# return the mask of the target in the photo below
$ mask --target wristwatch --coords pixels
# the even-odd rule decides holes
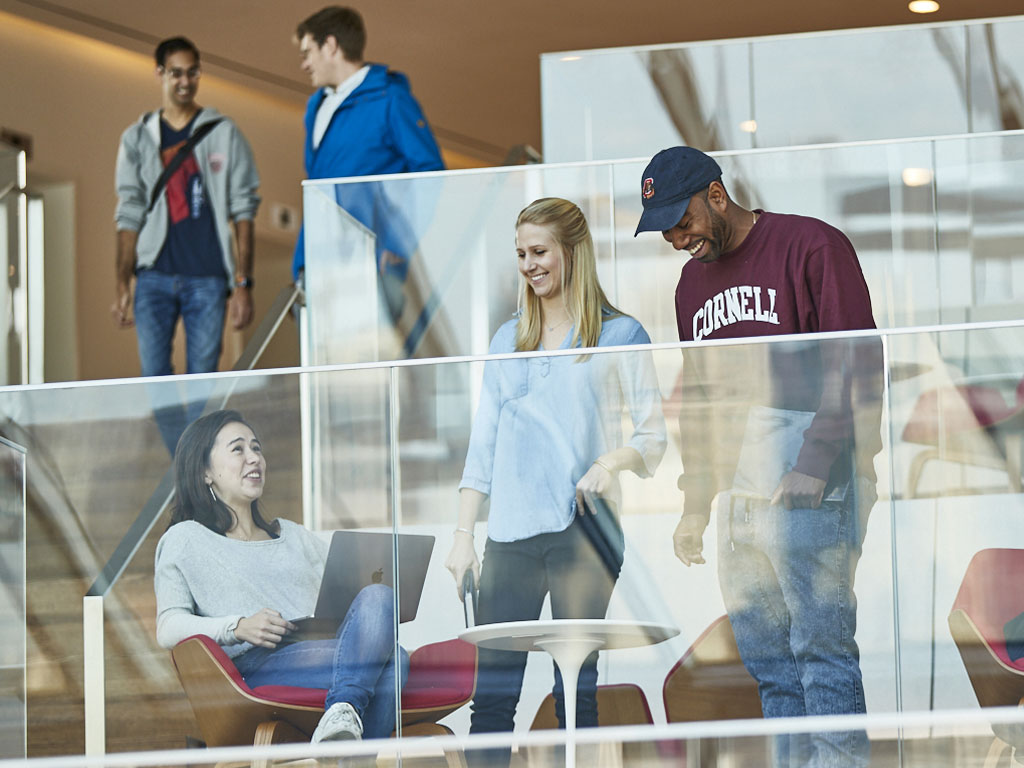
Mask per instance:
[[[246,276],[236,276],[235,281],[235,288],[244,288],[251,289],[254,284],[253,278]]]

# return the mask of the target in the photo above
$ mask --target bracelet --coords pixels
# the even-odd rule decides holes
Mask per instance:
[[[454,532],[462,532],[468,534],[472,538],[474,538],[474,534],[472,530],[462,527],[457,527]]]
[[[597,459],[592,463],[604,469],[610,474],[614,474],[613,470],[606,464],[599,459]]]

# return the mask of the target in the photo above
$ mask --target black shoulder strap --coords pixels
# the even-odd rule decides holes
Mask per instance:
[[[153,189],[147,213],[153,209],[161,192],[169,180],[182,164],[198,143],[217,125],[222,122],[223,118],[217,118],[199,126],[179,149],[172,159],[164,168]]]

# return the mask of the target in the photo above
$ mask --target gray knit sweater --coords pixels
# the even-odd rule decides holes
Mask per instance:
[[[281,537],[268,541],[245,542],[225,537],[194,521],[187,521],[171,526],[160,539],[156,552],[154,584],[157,601],[157,640],[162,647],[170,648],[192,634],[210,635],[233,658],[253,646],[236,639],[234,632],[239,620],[264,608],[273,608],[289,619],[313,614],[330,544],[302,526],[280,519]]]

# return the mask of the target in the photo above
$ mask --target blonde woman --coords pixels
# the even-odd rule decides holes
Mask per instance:
[[[616,513],[620,497],[618,474],[627,469],[644,478],[652,475],[665,449],[665,432],[659,393],[649,352],[518,358],[488,362],[460,488],[458,523],[446,565],[460,586],[466,570],[472,570],[480,586],[477,624],[537,619],[549,594],[553,618],[603,618],[622,563],[624,544]],[[490,345],[490,354],[650,343],[641,324],[611,305],[598,283],[593,243],[585,217],[575,203],[546,197],[525,207],[516,221],[516,248],[520,280],[520,313],[497,331]],[[478,686],[473,704],[471,732],[512,731],[527,654],[480,649]],[[584,665],[579,678],[577,721],[581,727],[596,725],[596,652]],[[482,573],[473,542],[474,525],[483,501],[490,497],[490,507]],[[556,669],[554,691],[559,722],[565,727],[561,677]],[[634,427],[626,442],[621,429],[623,407],[628,409]],[[488,754],[491,765],[502,758]]]

